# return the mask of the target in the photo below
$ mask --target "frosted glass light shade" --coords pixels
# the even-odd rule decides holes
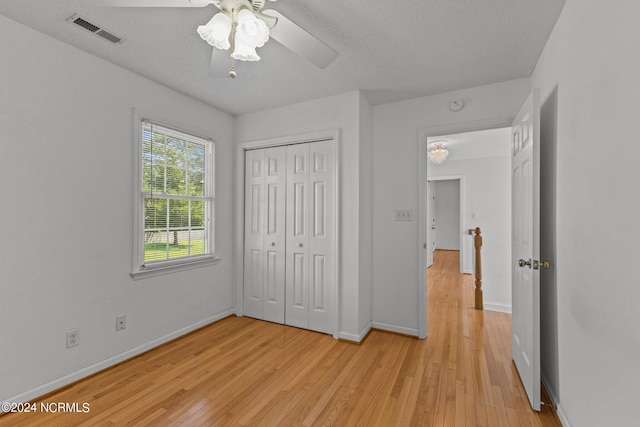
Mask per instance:
[[[243,43],[236,37],[235,43],[235,47],[234,51],[231,56],[233,58],[237,60],[246,61],[257,61],[261,59],[257,54],[255,48],[247,45]]]
[[[235,36],[237,41],[253,49],[263,46],[269,38],[269,30],[265,22],[258,18],[248,9],[243,9],[238,13],[237,20],[237,24]]]
[[[226,50],[230,48],[229,36],[230,36],[232,26],[232,22],[230,17],[224,13],[220,12],[213,17],[206,25],[202,25],[197,28],[197,31],[201,38],[211,45],[219,49]]]

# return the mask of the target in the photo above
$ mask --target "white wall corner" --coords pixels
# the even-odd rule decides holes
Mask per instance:
[[[365,328],[357,334],[349,333],[350,332],[340,331],[338,334],[338,338],[340,339],[358,343],[362,342],[372,328],[372,324],[370,323],[365,326]]]

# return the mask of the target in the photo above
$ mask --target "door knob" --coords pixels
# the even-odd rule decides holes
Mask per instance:
[[[525,261],[524,259],[519,259],[518,263],[520,267],[523,267],[528,266],[530,269],[532,264],[531,259]]]
[[[271,246],[276,246],[276,244],[277,243],[273,242],[272,241]]]
[[[298,244],[299,247],[303,247],[303,244],[301,243]]]

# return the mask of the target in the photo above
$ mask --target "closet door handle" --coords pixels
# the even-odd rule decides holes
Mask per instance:
[[[303,243],[299,243],[298,245],[301,249],[303,247]]]
[[[272,241],[271,246],[276,246],[276,244],[277,243],[273,242]]]

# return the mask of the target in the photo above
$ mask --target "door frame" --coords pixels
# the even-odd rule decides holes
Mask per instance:
[[[323,141],[333,141],[335,157],[335,212],[331,213],[335,219],[335,234],[333,251],[335,255],[334,290],[332,313],[333,322],[332,329],[334,338],[339,339],[339,319],[340,291],[341,287],[339,282],[341,270],[340,243],[340,201],[341,195],[340,188],[340,142],[339,137],[340,133],[338,129],[330,129],[330,130],[241,142],[236,144],[235,155],[236,159],[235,176],[235,218],[243,218],[235,223],[235,248],[234,252],[235,284],[235,291],[233,295],[233,302],[235,309],[235,314],[241,318],[244,314],[243,300],[244,290],[244,223],[245,201],[244,197],[245,151],[255,149]]]
[[[464,270],[464,261],[468,255],[466,249],[463,229],[465,214],[465,204],[464,200],[465,190],[465,179],[464,175],[461,174],[457,175],[446,175],[427,178],[427,181],[444,181],[459,180],[459,200],[460,204],[459,215],[459,228],[460,232],[459,241],[460,252],[459,263],[459,272],[462,274],[466,273]],[[430,226],[426,225],[425,228],[428,236]],[[424,220],[426,223],[426,214]]]
[[[470,121],[438,126],[428,126],[418,129],[417,154],[418,167],[417,182],[418,192],[417,196],[418,204],[417,214],[418,222],[418,236],[416,250],[417,265],[418,325],[418,338],[423,339],[427,338],[427,294],[426,290],[427,280],[425,261],[426,261],[426,249],[424,245],[427,240],[426,229],[426,193],[428,162],[427,153],[428,149],[427,138],[436,137],[450,134],[461,133],[507,127],[511,126],[514,116],[507,116],[477,121]]]

